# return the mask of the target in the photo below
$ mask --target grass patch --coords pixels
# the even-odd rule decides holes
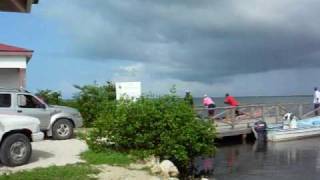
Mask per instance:
[[[135,157],[125,153],[116,152],[111,150],[106,151],[102,152],[95,152],[91,150],[87,150],[89,151],[84,152],[81,154],[81,158],[85,160],[90,164],[98,165],[99,164],[107,164],[112,165],[125,166],[131,164],[129,163],[133,163],[137,160]]]
[[[92,128],[76,128],[74,132],[75,137],[77,137],[77,138],[82,140],[86,140],[86,139],[91,131],[94,129]]]
[[[39,168],[33,169],[29,171],[24,171],[11,174],[7,174],[3,175],[0,176],[0,180],[53,180],[74,180],[91,179],[95,179],[95,178],[88,176],[91,175],[98,174],[99,172],[100,171],[91,166],[87,164],[74,164],[76,165],[57,166],[53,166],[46,168]]]

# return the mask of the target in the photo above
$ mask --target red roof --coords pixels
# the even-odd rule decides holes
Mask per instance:
[[[0,51],[5,52],[32,52],[34,51],[18,47],[8,45],[4,44],[1,44],[0,42]]]
[[[31,58],[33,51],[34,50],[30,50],[22,48],[9,45],[3,44],[0,43],[0,55],[7,55],[11,56],[9,55],[15,56],[13,55],[18,56],[28,56],[26,57]]]

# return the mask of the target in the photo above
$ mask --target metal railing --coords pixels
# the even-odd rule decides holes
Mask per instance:
[[[5,91],[20,92],[25,92],[29,93],[29,91],[28,91],[22,87],[18,88],[12,88],[0,87],[0,90]]]
[[[269,123],[279,123],[283,121],[282,118],[285,113],[290,112],[294,114],[298,119],[302,119],[312,117],[314,116],[316,111],[318,111],[320,116],[320,108],[314,109],[313,104],[303,103],[288,103],[284,104],[257,104],[249,105],[234,107],[220,107],[212,108],[196,107],[195,109],[199,116],[202,118],[208,119],[213,122],[219,122],[227,124],[233,127],[237,124],[242,123],[252,123],[261,120],[265,121]],[[214,116],[208,116],[208,110],[214,110]],[[235,112],[238,111],[238,114]]]

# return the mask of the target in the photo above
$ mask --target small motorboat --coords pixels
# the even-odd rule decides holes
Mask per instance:
[[[265,137],[266,140],[271,141],[282,141],[300,139],[309,137],[314,136],[320,136],[320,116],[316,117],[308,118],[300,120],[297,120],[295,116],[291,113],[287,113],[284,117],[284,122],[280,124],[268,125],[268,127],[265,123],[259,122],[257,122],[252,129],[255,135],[256,139],[260,139],[264,137]]]

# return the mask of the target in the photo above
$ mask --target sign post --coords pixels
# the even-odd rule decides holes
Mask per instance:
[[[127,99],[129,99],[136,100],[136,99],[141,97],[141,82],[116,82],[116,99],[118,100],[122,98]]]

